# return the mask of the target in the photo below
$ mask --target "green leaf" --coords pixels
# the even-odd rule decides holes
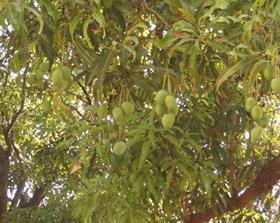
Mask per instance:
[[[91,83],[95,77],[96,78],[97,78],[102,88],[103,84],[104,76],[110,65],[113,59],[115,51],[111,48],[104,53],[97,57],[95,59],[93,62],[93,69],[89,77],[88,76],[87,84]]]
[[[47,12],[55,21],[58,20],[59,16],[60,18],[60,13],[56,10],[55,6],[49,1],[41,1],[40,3],[44,6]]]
[[[189,72],[192,77],[198,77],[199,73],[198,75],[198,68],[197,64],[198,66],[197,59],[198,52],[197,48],[193,47],[190,53],[189,66]]]
[[[83,44],[81,40],[77,40],[75,37],[73,40],[75,44],[76,48],[77,46],[77,51],[78,51],[81,57],[85,64],[89,66],[92,65],[93,62],[95,57],[95,54],[92,54],[92,52],[90,52],[88,48]]]
[[[245,42],[249,42],[252,38],[252,30],[254,22],[254,20],[250,20],[246,22],[245,22],[243,26],[244,30],[243,38]]]
[[[170,134],[163,134],[164,139],[165,138],[178,149],[180,148],[182,143],[179,141],[181,140],[179,140],[175,137]]]
[[[40,12],[38,12],[34,9],[26,4],[23,4],[23,5],[26,9],[30,11],[34,14],[35,14],[38,20],[39,24],[39,29],[38,34],[41,34],[43,30],[44,26],[44,22],[42,16],[38,13]]]
[[[166,186],[165,191],[167,191],[169,189],[170,185],[172,182],[174,174],[175,169],[175,165],[174,165],[167,171],[166,182]]]
[[[74,34],[76,27],[82,18],[82,15],[83,11],[78,11],[77,13],[71,22],[69,26],[69,32],[71,37],[74,42],[75,42],[74,35]]]
[[[132,61],[133,63],[136,58],[136,49],[135,51],[134,47],[126,45],[124,46],[126,50],[132,54],[133,58],[132,57]]]
[[[139,160],[138,166],[138,170],[141,170],[145,161],[146,161],[147,156],[148,157],[150,150],[152,146],[151,138],[150,140],[143,142],[143,145],[141,149],[141,154]]]
[[[122,69],[126,69],[128,60],[128,56],[129,56],[125,46],[123,43],[120,47],[120,62]]]
[[[102,0],[103,6],[108,9],[112,7],[112,0]]]
[[[182,16],[192,23],[195,24],[196,21],[188,5],[186,4],[181,0],[180,0],[181,4],[184,7],[182,8],[177,9],[182,13]]]
[[[268,64],[266,60],[260,60],[254,64],[250,72],[249,77],[249,82],[250,86],[253,86],[255,81],[256,81],[258,73],[262,71],[267,65]]]
[[[179,38],[172,34],[168,34],[164,36],[164,38],[158,41],[154,41],[154,45],[158,48],[161,49],[165,49],[171,46],[171,45]]]
[[[235,64],[235,65],[231,67],[225,72],[220,75],[219,76],[217,79],[215,89],[216,87],[216,91],[219,92],[219,89],[223,83],[227,80],[232,76],[237,73],[240,69],[242,65],[242,62],[240,61]]]
[[[211,16],[216,9],[219,9],[224,10],[229,6],[229,2],[225,0],[217,0],[215,4],[207,11],[199,18],[199,23],[203,22],[206,19]]]
[[[105,27],[106,29],[106,24],[105,19],[103,13],[99,10],[95,10],[92,14],[92,16],[97,22],[103,31],[103,39],[104,37],[105,39],[106,33]]]
[[[92,44],[89,37],[88,33],[88,29],[90,22],[91,24],[92,18],[90,17],[86,17],[88,18],[84,21],[83,26],[83,36],[85,40],[88,44],[88,46],[92,48]]]
[[[204,170],[202,170],[201,175],[202,181],[206,190],[208,199],[211,199],[212,193],[211,185],[209,179],[207,178],[209,178],[207,174]]]
[[[215,6],[215,8],[219,8],[220,9],[225,10],[229,5],[228,1],[224,0],[217,0]]]

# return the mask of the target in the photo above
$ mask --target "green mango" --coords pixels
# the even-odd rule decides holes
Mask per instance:
[[[163,105],[165,103],[165,99],[168,95],[168,92],[164,90],[161,90],[157,92],[155,98],[156,103],[159,105]]]
[[[129,116],[133,114],[135,110],[135,108],[134,104],[133,104],[130,102],[126,101],[121,104],[121,108],[122,108],[125,114],[125,115]]]
[[[155,113],[160,117],[162,117],[165,113],[165,107],[162,105],[158,105],[158,103],[155,107]]]
[[[126,148],[126,143],[122,142],[123,141],[119,141],[115,143],[113,149],[115,155],[120,156],[125,152]]]
[[[162,120],[162,124],[165,129],[171,129],[173,127],[175,120],[175,115],[173,113],[170,113],[163,115]]]
[[[254,142],[258,141],[261,137],[263,133],[264,129],[262,127],[258,126],[257,126],[253,128],[251,132],[251,141]]]
[[[270,119],[270,115],[264,114],[262,118],[262,120],[261,118],[258,122],[259,126],[260,124],[263,128],[267,127],[268,123],[269,124]]]
[[[116,122],[119,122],[124,120],[124,114],[123,110],[119,107],[117,107],[113,109],[112,113],[113,117]]]
[[[257,101],[252,97],[248,97],[245,104],[245,107],[248,112],[251,112],[252,108],[257,105]]]
[[[262,119],[263,115],[263,111],[261,107],[258,105],[257,105],[253,107],[251,111],[251,115],[254,120],[258,120]]]
[[[172,96],[168,95],[165,99],[165,103],[168,109],[171,110],[176,111],[177,107],[178,109],[176,99]]]
[[[272,90],[276,93],[280,93],[280,78],[274,78],[271,82],[271,86]]]
[[[268,65],[264,70],[263,75],[264,73],[264,78],[269,81],[271,81],[273,79],[275,71],[274,67],[272,65]]]

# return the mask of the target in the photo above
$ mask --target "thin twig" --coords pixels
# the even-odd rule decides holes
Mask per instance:
[[[24,107],[25,99],[26,82],[27,75],[28,69],[28,65],[27,65],[25,70],[23,74],[23,82],[21,96],[21,101],[20,106],[18,110],[14,115],[12,118],[12,119],[6,130],[8,134],[9,134],[9,133],[16,121],[19,116],[22,112]]]
[[[169,27],[169,24],[165,21],[161,15],[160,15],[154,10],[149,7],[146,1],[147,0],[143,0],[143,4],[146,10],[155,15],[161,22],[162,23],[163,23],[165,27]]]
[[[77,81],[78,85],[82,88],[82,90],[84,93],[88,102],[88,104],[92,105],[92,102],[90,97],[84,86],[78,81],[78,83]]]

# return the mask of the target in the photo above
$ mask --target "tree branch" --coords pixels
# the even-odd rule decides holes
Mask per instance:
[[[268,192],[277,183],[280,178],[280,154],[277,157],[267,163],[263,168],[258,176],[255,180],[244,193],[237,198],[230,201],[226,209],[221,212],[216,212],[214,209],[210,208],[204,213],[199,213],[191,215],[189,220],[185,220],[184,223],[202,223],[207,222],[213,218],[221,216],[228,212],[231,212],[243,208],[251,202],[257,199],[261,195]]]
[[[8,203],[7,196],[8,180],[9,168],[10,164],[9,159],[9,151],[5,150],[1,145],[0,147],[0,223],[4,222],[3,221],[3,219],[7,209],[7,201]]]
[[[26,80],[27,76],[28,69],[28,65],[27,65],[23,74],[23,82],[21,95],[21,99],[20,106],[18,110],[14,115],[11,120],[10,124],[8,126],[6,131],[8,132],[6,133],[9,133],[16,121],[19,116],[22,112],[24,107],[25,99]]]
[[[89,105],[92,105],[92,102],[90,97],[87,91],[86,90],[86,89],[79,81],[77,82],[78,84],[81,88],[86,97],[87,101]]]
[[[149,7],[146,0],[143,0],[143,4],[144,8],[160,20],[163,25],[164,23],[164,25],[167,29],[169,26],[169,24],[163,19],[161,15],[160,15],[154,10]]]
[[[26,203],[19,206],[22,208],[26,208],[35,207],[39,206],[40,202],[41,202],[45,195],[45,189],[42,187],[37,187],[35,188],[32,198]]]
[[[236,138],[234,136],[229,140],[228,151],[227,165],[228,175],[228,180],[231,187],[231,194],[233,199],[236,199],[237,195],[237,191],[235,185],[235,179],[234,162],[234,149],[236,141]]]
[[[22,193],[25,186],[26,179],[24,178],[23,177],[17,185],[17,189],[15,194],[11,202],[11,204],[9,210],[11,210],[16,207],[17,207],[21,196],[22,196]]]
[[[12,143],[13,150],[18,161],[20,166],[20,171],[19,169],[21,176],[20,174],[20,179],[18,184],[17,185],[16,193],[15,194],[11,202],[10,209],[8,210],[11,210],[16,207],[17,207],[18,203],[23,191],[26,181],[26,175],[25,175],[23,163],[19,148],[18,149],[14,142],[13,140]]]

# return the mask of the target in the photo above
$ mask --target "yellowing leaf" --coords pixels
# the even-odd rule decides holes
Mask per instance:
[[[78,160],[74,165],[70,173],[71,174],[72,174],[80,170],[81,168],[82,170],[83,161],[82,160]]]

